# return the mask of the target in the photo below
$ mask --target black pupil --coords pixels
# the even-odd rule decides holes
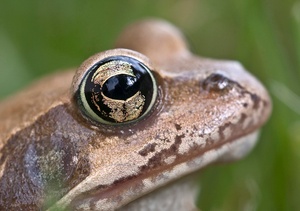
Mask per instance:
[[[115,99],[121,100],[125,100],[131,97],[139,91],[140,87],[140,83],[138,82],[136,77],[130,76],[131,75],[119,74],[121,75],[117,75],[110,78],[103,84],[102,91],[104,95],[110,98]]]

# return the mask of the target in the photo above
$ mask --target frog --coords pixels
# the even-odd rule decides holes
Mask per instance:
[[[208,165],[219,162],[231,162],[241,159],[251,151],[258,140],[260,128],[265,124],[271,114],[272,104],[266,88],[237,61],[221,60],[202,57],[193,54],[183,34],[178,28],[167,21],[159,19],[146,19],[130,24],[120,33],[113,48],[96,54],[87,59],[77,68],[51,74],[35,82],[18,93],[3,100],[0,105],[0,210],[188,210],[198,210],[194,202],[197,192],[194,175]]]

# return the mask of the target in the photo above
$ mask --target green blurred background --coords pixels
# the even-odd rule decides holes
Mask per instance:
[[[300,82],[300,1],[290,0],[180,0],[148,1],[140,0],[118,1],[96,1],[62,0],[42,1],[38,0],[18,1],[0,0],[0,98],[10,95],[27,85],[33,80],[51,72],[70,67],[76,67],[89,56],[97,52],[112,48],[115,39],[122,28],[133,21],[148,17],[159,17],[169,20],[182,29],[190,43],[192,50],[197,54],[207,57],[238,60],[264,83],[270,92],[273,99],[273,114],[267,125],[263,128],[260,141],[255,149],[246,159],[233,164],[207,168],[202,172],[199,181],[202,187],[198,203],[203,211],[232,210],[300,210],[300,118]]]

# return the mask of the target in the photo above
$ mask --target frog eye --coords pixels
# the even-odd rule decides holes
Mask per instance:
[[[157,87],[155,79],[149,67],[139,60],[137,58],[125,55],[115,55],[102,58],[94,63],[85,73],[82,78],[75,96],[80,109],[85,116],[96,122],[110,125],[135,122],[145,116],[151,109],[155,103],[157,95]]]

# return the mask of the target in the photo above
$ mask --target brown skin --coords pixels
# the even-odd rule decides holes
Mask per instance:
[[[157,188],[224,157],[230,153],[230,146],[224,150],[224,146],[232,144],[237,140],[252,134],[264,124],[271,111],[270,98],[262,85],[236,62],[212,60],[198,57],[190,53],[183,38],[177,29],[163,21],[149,20],[136,23],[125,29],[116,43],[117,49],[97,54],[84,62],[74,75],[72,71],[55,74],[41,80],[16,95],[5,100],[0,105],[0,210],[11,209],[35,210],[44,209],[55,203],[62,208],[68,207],[74,210],[84,206],[89,210],[99,209],[108,210],[116,209]],[[108,126],[96,123],[83,116],[73,97],[86,69],[108,55],[123,55],[132,56],[147,65],[153,72],[158,84],[158,98],[150,114],[141,120],[131,124],[119,126]],[[203,163],[197,163],[196,159],[205,157]],[[118,48],[132,49],[132,51]]]

